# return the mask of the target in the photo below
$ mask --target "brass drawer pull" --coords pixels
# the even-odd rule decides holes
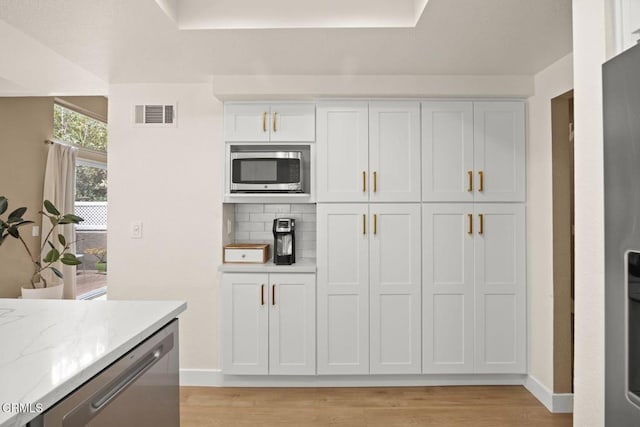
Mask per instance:
[[[362,191],[365,192],[366,192],[366,171],[363,171],[362,174]]]
[[[377,214],[374,214],[373,217],[373,231],[374,235],[377,234]]]
[[[276,286],[274,283],[272,286],[272,305],[275,306],[276,302]]]
[[[377,192],[377,171],[374,171],[373,174],[373,191],[374,193]]]
[[[273,131],[274,133],[277,132],[276,119],[277,112],[273,112]]]
[[[473,215],[471,214],[467,214],[468,218],[468,233],[469,235],[473,234]]]
[[[265,303],[264,298],[264,290],[265,286],[263,283],[261,286],[261,293],[260,291],[261,299],[261,304],[263,307]]]
[[[479,187],[479,191],[482,192],[484,191],[484,172],[482,171],[477,172],[479,173],[480,182]]]
[[[483,214],[479,214],[479,234],[482,235],[484,231],[484,218],[483,220],[484,215]]]
[[[363,235],[366,235],[366,214],[364,214],[362,215],[363,231]]]
[[[266,117],[267,113],[265,112],[263,112],[262,115],[262,122],[263,132],[265,132],[267,131],[266,122]]]
[[[468,192],[472,192],[473,190],[473,171],[468,171]]]

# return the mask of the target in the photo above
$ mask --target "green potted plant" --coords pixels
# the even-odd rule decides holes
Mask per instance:
[[[43,202],[44,211],[38,212],[50,221],[52,226],[45,238],[39,252],[35,254],[31,251],[20,233],[20,228],[34,222],[23,219],[28,208],[22,206],[10,212],[6,217],[2,217],[8,209],[8,199],[0,195],[0,247],[9,236],[20,241],[33,266],[33,272],[30,278],[30,286],[22,287],[23,297],[39,297],[28,291],[39,289],[50,289],[44,298],[62,296],[62,284],[50,287],[42,273],[47,270],[51,270],[58,278],[63,279],[63,273],[53,265],[59,261],[65,265],[75,266],[81,263],[73,253],[69,252],[72,242],[68,242],[63,234],[57,232],[59,226],[67,224],[78,224],[84,220],[80,217],[72,214],[62,214],[48,199]]]
[[[106,273],[107,269],[107,259],[106,261],[107,250],[102,247],[97,247],[95,248],[89,248],[84,251],[86,255],[87,254],[95,256],[97,260],[95,264],[96,270],[100,273]]]

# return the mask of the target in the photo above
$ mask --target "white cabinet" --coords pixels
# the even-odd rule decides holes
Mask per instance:
[[[298,103],[269,104],[244,104],[226,103],[224,112],[225,134],[225,141],[230,142],[313,142],[315,138],[315,105]]]
[[[524,103],[517,101],[492,101],[474,102],[456,101],[448,102],[435,101],[422,103],[422,201],[495,202],[523,202],[525,198],[525,118]]]
[[[226,273],[222,275],[223,368],[225,374],[249,374],[253,375],[266,374],[315,374],[315,274],[274,273]]]
[[[421,266],[420,245],[420,206],[416,204],[319,204],[317,212],[318,258],[318,374],[419,373],[421,369],[420,304],[420,272]]]
[[[371,201],[381,202],[420,201],[420,123],[419,104],[415,102],[333,102],[318,104],[317,112],[318,128],[317,140],[318,146],[318,202],[340,202]]]
[[[423,372],[428,373],[526,373],[525,238],[524,206],[519,204],[451,204],[423,204]]]

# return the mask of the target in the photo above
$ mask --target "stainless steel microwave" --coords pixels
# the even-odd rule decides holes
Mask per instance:
[[[231,192],[286,192],[295,193],[303,191],[302,174],[302,153],[298,151],[262,151],[258,152],[231,152]]]

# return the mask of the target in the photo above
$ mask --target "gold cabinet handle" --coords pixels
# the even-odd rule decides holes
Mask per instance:
[[[468,231],[467,231],[469,235],[473,234],[473,215],[471,214],[467,214],[468,218]]]
[[[276,119],[277,112],[273,112],[273,124],[272,129],[273,127],[273,132],[277,132]]]
[[[267,126],[266,119],[267,114],[268,113],[264,112],[262,114],[262,122],[263,132],[266,132],[267,130],[266,124]]]
[[[479,214],[479,234],[482,235],[484,231],[484,222],[483,218],[484,216],[483,214]]]
[[[468,171],[468,192],[472,192],[473,190],[473,171]]]
[[[377,190],[377,171],[374,171],[373,174],[373,192],[375,193]]]
[[[366,192],[366,171],[363,171],[362,174],[362,191],[365,192]]]
[[[482,192],[484,191],[484,172],[482,171],[480,171],[478,172],[480,181],[479,187],[479,191]]]
[[[276,302],[276,286],[274,283],[272,286],[272,305],[275,306]]]
[[[377,234],[377,214],[374,214],[373,217],[373,233],[374,235]]]
[[[366,214],[363,214],[362,217],[363,231],[363,235],[366,235]]]
[[[262,283],[261,288],[260,297],[261,295],[260,301],[262,306],[264,306],[265,303],[264,298],[264,292],[265,284],[263,284]]]

